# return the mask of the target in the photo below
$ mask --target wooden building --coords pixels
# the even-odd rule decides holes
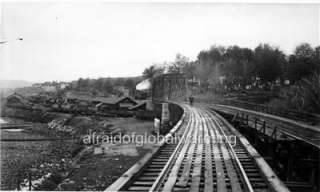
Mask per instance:
[[[10,95],[6,98],[6,105],[14,107],[18,107],[27,108],[32,106],[31,104],[28,100],[28,99],[21,95],[15,92],[16,93],[14,93]]]
[[[110,110],[127,110],[132,107],[138,104],[135,100],[130,97],[123,97],[119,98],[115,97],[108,97],[110,98],[105,98],[102,100],[100,100],[100,103],[96,105],[96,107],[97,111],[101,111],[102,112]]]

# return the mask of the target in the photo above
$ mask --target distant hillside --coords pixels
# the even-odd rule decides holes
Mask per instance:
[[[13,89],[21,87],[27,87],[32,85],[34,83],[30,82],[21,80],[1,80],[0,78],[0,88],[3,89]]]
[[[5,97],[13,93],[14,93],[15,89],[24,87],[28,87],[32,85],[33,83],[31,82],[19,80],[6,80],[0,79],[0,95],[1,97]]]

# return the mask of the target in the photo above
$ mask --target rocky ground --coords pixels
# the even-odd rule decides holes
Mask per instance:
[[[139,149],[138,154],[134,156],[124,155],[112,155],[112,156],[104,154],[95,155],[93,154],[87,156],[78,166],[74,171],[71,176],[62,182],[57,189],[60,190],[72,190],[70,191],[79,190],[83,191],[88,190],[90,191],[95,190],[104,190],[111,184],[120,176],[134,164],[144,155],[147,150],[143,149]]]
[[[135,118],[108,118],[80,116],[60,114],[47,123],[42,123],[32,122],[32,128],[23,132],[7,132],[2,129],[2,138],[64,138],[67,140],[55,141],[37,141],[15,142],[1,142],[1,190],[12,190],[17,189],[18,183],[22,183],[21,188],[28,189],[26,185],[29,172],[33,181],[41,180],[45,176],[49,176],[41,182],[32,182],[39,184],[32,189],[39,190],[52,190],[56,189],[63,190],[102,190],[105,188],[121,175],[151,148],[153,144],[148,144],[138,147],[133,143],[127,145],[117,144],[117,145],[105,143],[103,147],[107,150],[103,153],[99,152],[95,149],[100,149],[102,145],[88,145],[80,144],[82,137],[90,131],[101,133],[125,133],[130,134],[134,133],[140,135],[146,133],[151,135],[153,123],[134,119]],[[92,148],[77,158],[77,154],[87,146]],[[5,119],[15,123],[25,123],[20,119],[12,119]],[[74,140],[67,139],[73,138]]]
[[[153,147],[154,143],[145,143],[142,145],[136,145],[138,144],[133,142],[128,144],[120,143],[103,143],[93,146],[92,152],[82,157],[82,161],[78,163],[78,164],[70,176],[59,185],[58,190],[104,190],[134,164],[147,152]],[[148,122],[134,119],[135,118],[113,118],[108,120],[109,123],[113,124],[113,129],[120,129],[124,134],[131,135],[134,133],[136,135],[145,135],[143,134],[152,135],[152,122]],[[105,149],[102,152],[101,148]]]
[[[62,173],[68,169],[72,160],[72,156],[80,149],[80,145],[70,141],[28,141],[26,142],[1,142],[1,190],[13,190],[18,188],[18,183],[23,183],[23,180],[28,178],[28,174],[31,174],[33,180],[40,178],[44,175],[55,172],[60,172]]]

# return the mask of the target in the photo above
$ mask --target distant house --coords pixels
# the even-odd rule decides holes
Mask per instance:
[[[69,83],[61,83],[58,85],[60,89],[64,89],[71,84]]]
[[[154,109],[154,105],[152,101],[153,100],[144,100],[142,101],[138,101],[140,102],[136,105],[129,108],[132,111],[153,111]]]
[[[57,90],[55,86],[45,85],[40,87],[46,92],[56,92]]]
[[[6,104],[10,106],[21,107],[25,107],[30,105],[30,102],[23,96],[15,92],[16,93],[14,93],[10,95],[6,98]]]
[[[66,101],[69,103],[75,103],[75,102],[79,105],[84,106],[84,102],[87,103],[88,107],[94,107],[96,110],[101,111],[114,110],[127,109],[138,104],[133,98],[127,96],[123,97],[98,97],[86,95],[84,95],[68,94],[66,97]]]
[[[119,108],[123,108],[127,109],[133,106],[138,104],[133,98],[126,96],[124,97],[123,97],[117,100],[115,104],[119,106]]]
[[[120,94],[121,92],[123,96],[129,96],[130,90],[127,88],[123,86],[115,86],[114,89],[120,92]]]
[[[32,87],[41,87],[41,84],[39,83],[36,83],[32,84]]]
[[[129,108],[132,112],[133,111],[146,110],[147,104],[147,102],[143,101],[145,102],[141,102],[136,105],[133,106]]]
[[[124,109],[128,109],[138,104],[135,100],[130,97],[123,97],[119,98],[115,97],[108,97],[110,98],[105,98],[101,99],[99,104],[96,105],[97,110],[99,111],[103,111]]]

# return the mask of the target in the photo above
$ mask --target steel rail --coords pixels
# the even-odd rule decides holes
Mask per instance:
[[[226,134],[224,132],[222,127],[218,121],[215,116],[214,116],[208,112],[207,113],[213,118],[211,118],[215,123],[219,129],[224,138],[225,138],[227,146],[229,149],[240,171],[240,173],[244,182],[246,186],[248,191],[250,192],[254,192],[253,188],[250,181],[249,180],[245,171],[239,160],[228,139],[227,138]],[[215,130],[214,130],[215,132],[217,131]],[[205,108],[204,110],[206,110]]]
[[[191,115],[190,113],[191,121],[188,121],[188,123],[182,137],[179,142],[176,148],[170,157],[164,168],[162,170],[157,178],[149,190],[149,192],[156,191],[158,191],[163,181],[167,175],[175,161],[177,157],[179,152],[180,152],[183,145],[184,144],[185,144],[186,139],[184,139],[185,137],[190,136],[190,132],[192,127],[192,125],[195,120],[195,114],[193,110],[189,110],[193,113]],[[189,141],[187,144],[189,145]],[[186,134],[188,133],[189,135]]]
[[[201,142],[205,142],[205,136],[209,136],[209,141],[212,145],[212,139],[216,136],[221,135],[225,140],[218,148],[220,155],[223,154],[221,161],[225,162],[228,170],[224,170],[224,174],[234,180],[233,185],[231,182],[232,191],[245,191],[254,192],[253,186],[258,189],[263,188],[264,190],[273,189],[276,191],[289,191],[281,189],[286,189],[269,167],[262,168],[251,149],[247,149],[249,144],[243,142],[240,134],[235,130],[220,116],[216,113],[204,107],[197,108],[186,105],[182,105],[185,111],[184,116],[186,115],[185,121],[180,121],[161,142],[161,146],[165,144],[167,138],[177,141],[176,138],[179,137],[178,143],[175,143],[169,153],[165,158],[161,157],[162,166],[154,166],[158,164],[152,162],[158,162],[158,160],[154,155],[150,155],[145,161],[146,162],[134,167],[115,182],[114,187],[110,187],[106,190],[118,191],[125,190],[131,190],[135,191],[139,190],[156,191],[173,191],[178,188],[178,190],[199,190],[210,191],[215,185],[215,180],[208,176],[208,174],[200,173],[199,170],[208,169],[207,162],[203,164],[204,156],[205,152],[200,144],[200,150],[195,151],[190,149],[193,145],[193,139],[200,139]],[[193,170],[192,177],[186,176],[188,180],[192,179],[192,185],[180,185],[176,183],[182,177],[177,174],[183,169],[188,170],[188,164],[186,169],[185,161],[188,155],[193,153],[193,159],[195,158],[196,162],[192,162],[193,166],[196,166],[196,171]],[[256,164],[257,168],[247,168],[251,165],[242,164],[243,157],[238,156],[237,147],[245,148],[247,155],[245,158],[252,161]],[[239,143],[235,149],[231,144],[228,138],[229,134],[235,134]],[[260,181],[250,180],[252,177],[257,178],[249,173],[256,169],[261,178]],[[230,182],[222,188],[226,190],[230,187]],[[265,182],[265,187],[259,186],[259,182]],[[153,173],[152,178],[148,178],[147,173]],[[208,182],[205,188],[202,182]],[[145,164],[151,164],[150,168],[145,166]],[[155,174],[152,169],[158,169]],[[197,152],[197,158],[194,156]],[[214,177],[218,178],[218,175]]]
[[[113,183],[106,189],[103,191],[122,191],[125,186],[129,184],[136,175],[151,161],[154,156],[160,149],[165,143],[165,140],[174,135],[182,126],[184,120],[190,115],[186,113],[187,109],[186,110],[187,106],[186,105],[182,105],[184,112],[182,116],[178,122],[162,140],[156,145],[155,149],[152,150],[151,153],[147,153],[146,155],[130,168],[121,176]]]

